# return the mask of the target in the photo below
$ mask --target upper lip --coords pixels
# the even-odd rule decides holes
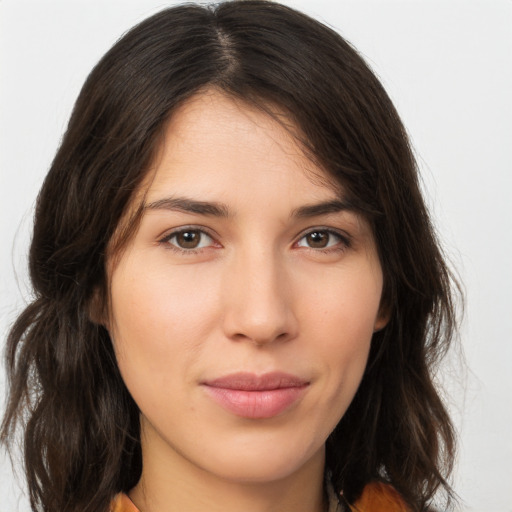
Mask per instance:
[[[238,372],[203,382],[205,386],[227,389],[250,391],[266,391],[280,389],[284,388],[301,387],[308,385],[309,381],[300,377],[288,373],[280,372],[272,372],[259,375],[247,372]]]

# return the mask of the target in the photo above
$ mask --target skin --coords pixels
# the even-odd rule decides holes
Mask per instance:
[[[326,439],[348,407],[362,378],[373,332],[383,327],[387,319],[380,311],[382,274],[372,233],[366,221],[354,211],[304,211],[304,207],[339,200],[340,195],[322,170],[316,167],[304,156],[291,134],[267,114],[213,90],[195,96],[174,113],[164,135],[164,141],[145,185],[145,211],[139,228],[110,270],[110,311],[107,324],[113,340],[120,371],[141,412],[143,471],[140,482],[129,495],[142,512],[200,511],[317,512],[324,510],[323,481]],[[246,418],[232,413],[213,400],[205,390],[204,381],[243,371],[258,375],[281,370],[308,381],[302,394],[291,406],[271,418]],[[221,211],[188,211],[190,204],[176,198],[214,203]]]

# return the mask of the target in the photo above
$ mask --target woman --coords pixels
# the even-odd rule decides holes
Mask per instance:
[[[9,334],[8,354],[11,388],[1,436],[5,443],[12,440],[17,424],[24,427],[25,465],[33,510],[94,511],[248,510],[253,511],[426,510],[438,490],[451,497],[447,479],[454,450],[452,426],[431,379],[437,363],[449,343],[454,326],[450,276],[439,251],[419,189],[414,160],[402,125],[385,91],[357,53],[337,34],[312,19],[276,3],[251,1],[222,3],[217,7],[184,6],[165,10],[132,29],[104,57],[90,74],[78,99],[66,133],[38,199],[29,266],[36,299],[20,316]]]

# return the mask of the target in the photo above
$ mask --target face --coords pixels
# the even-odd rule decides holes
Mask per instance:
[[[364,219],[344,205],[342,193],[328,183],[327,176],[304,156],[291,135],[281,125],[262,112],[213,91],[193,97],[175,113],[167,127],[163,145],[146,183],[145,210],[138,230],[110,271],[110,312],[108,323],[122,377],[140,409],[145,466],[153,457],[174,468],[194,467],[227,480],[258,482],[283,478],[310,465],[323,464],[324,443],[350,404],[363,375],[373,332],[386,322],[379,312],[382,284],[382,275],[371,230]]]

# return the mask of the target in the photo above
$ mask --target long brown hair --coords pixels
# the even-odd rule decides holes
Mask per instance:
[[[177,106],[206,87],[214,87],[270,112],[275,105],[296,123],[305,152],[347,189],[351,201],[371,222],[384,274],[383,304],[391,316],[387,327],[374,335],[366,372],[353,402],[327,441],[327,464],[334,488],[343,492],[343,506],[355,501],[368,481],[379,480],[391,483],[415,511],[427,509],[437,491],[453,494],[447,481],[454,454],[454,435],[450,420],[433,382],[433,375],[454,334],[453,282],[439,248],[419,187],[416,166],[403,125],[384,89],[357,52],[335,32],[303,14],[273,2],[246,0],[205,7],[186,5],[163,10],[132,29],[103,57],[88,77],[76,103],[64,138],[38,197],[29,263],[34,299],[15,322],[8,337],[6,356],[10,386],[7,410],[2,424],[1,441],[12,444],[19,426],[23,431],[25,466],[32,508],[38,511],[81,512],[106,511],[114,494],[133,488],[141,474],[139,411],[121,380],[107,329],[91,320],[91,302],[98,291],[107,300],[106,253],[113,236],[151,164],[163,127]],[[118,244],[117,251],[131,234],[127,232]]]

